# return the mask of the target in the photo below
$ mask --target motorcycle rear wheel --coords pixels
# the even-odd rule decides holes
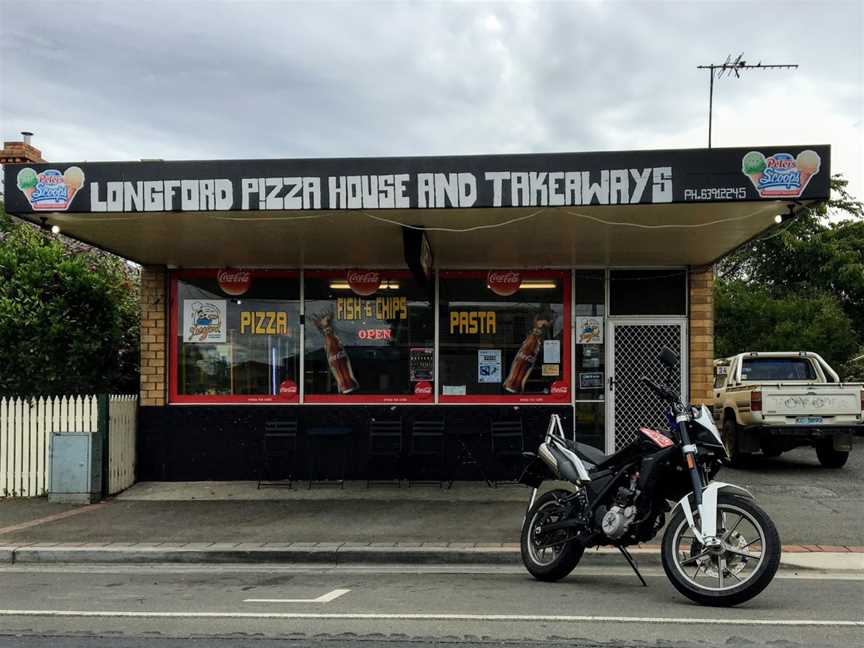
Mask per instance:
[[[569,575],[579,562],[584,552],[584,546],[574,541],[565,541],[560,544],[544,547],[537,546],[546,543],[555,538],[542,538],[542,525],[558,521],[562,517],[557,498],[568,495],[567,491],[551,491],[538,498],[528,513],[522,528],[521,541],[521,553],[524,565],[531,575],[538,580],[549,582],[557,581]],[[566,538],[567,530],[553,532]]]
[[[661,551],[661,558],[665,573],[676,589],[690,599],[702,605],[727,607],[742,603],[758,595],[772,580],[779,566],[781,551],[779,535],[771,518],[751,499],[722,492],[718,494],[717,513],[717,535],[724,542],[717,552],[700,544],[689,527],[682,508],[678,507],[664,534]]]

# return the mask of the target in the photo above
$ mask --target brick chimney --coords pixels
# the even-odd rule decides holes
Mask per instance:
[[[42,163],[46,162],[40,150],[31,145],[31,140],[33,133],[26,131],[21,133],[24,141],[4,141],[3,148],[0,152],[0,164],[11,163]]]

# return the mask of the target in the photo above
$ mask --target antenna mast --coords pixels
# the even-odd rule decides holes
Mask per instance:
[[[743,57],[743,52],[734,59],[729,55],[724,63],[720,64],[699,65],[696,69],[705,69],[709,70],[710,77],[709,94],[709,116],[708,139],[708,149],[712,146],[713,93],[715,73],[718,79],[724,76],[730,77],[734,72],[735,78],[740,78],[740,72],[746,70],[798,69],[799,65],[795,64],[762,64],[761,61],[755,65],[747,64]]]

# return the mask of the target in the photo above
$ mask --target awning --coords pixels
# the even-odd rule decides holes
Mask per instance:
[[[505,156],[176,162],[73,163],[5,166],[6,211],[40,224],[58,225],[63,233],[141,263],[181,266],[320,267],[405,266],[402,225],[424,229],[438,267],[505,267],[705,265],[777,224],[774,217],[829,198],[830,148],[826,146],[784,146],[753,149],[707,149]]]

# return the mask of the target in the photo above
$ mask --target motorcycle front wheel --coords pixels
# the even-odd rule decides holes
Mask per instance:
[[[521,554],[524,565],[534,578],[542,581],[553,582],[564,578],[576,567],[584,552],[584,547],[576,542],[564,540],[569,532],[565,529],[543,533],[543,526],[561,520],[562,513],[558,498],[569,494],[563,491],[551,491],[538,498],[527,514],[521,536]],[[556,538],[561,538],[563,542],[555,543]]]
[[[698,604],[716,606],[734,606],[757,596],[772,580],[779,566],[781,550],[779,535],[772,520],[752,499],[720,492],[718,496],[717,515],[717,537],[722,541],[718,547],[707,547],[699,543],[689,526],[681,508],[677,509],[664,534],[661,556],[665,573],[677,590]],[[697,527],[700,523],[698,513],[694,511]]]

